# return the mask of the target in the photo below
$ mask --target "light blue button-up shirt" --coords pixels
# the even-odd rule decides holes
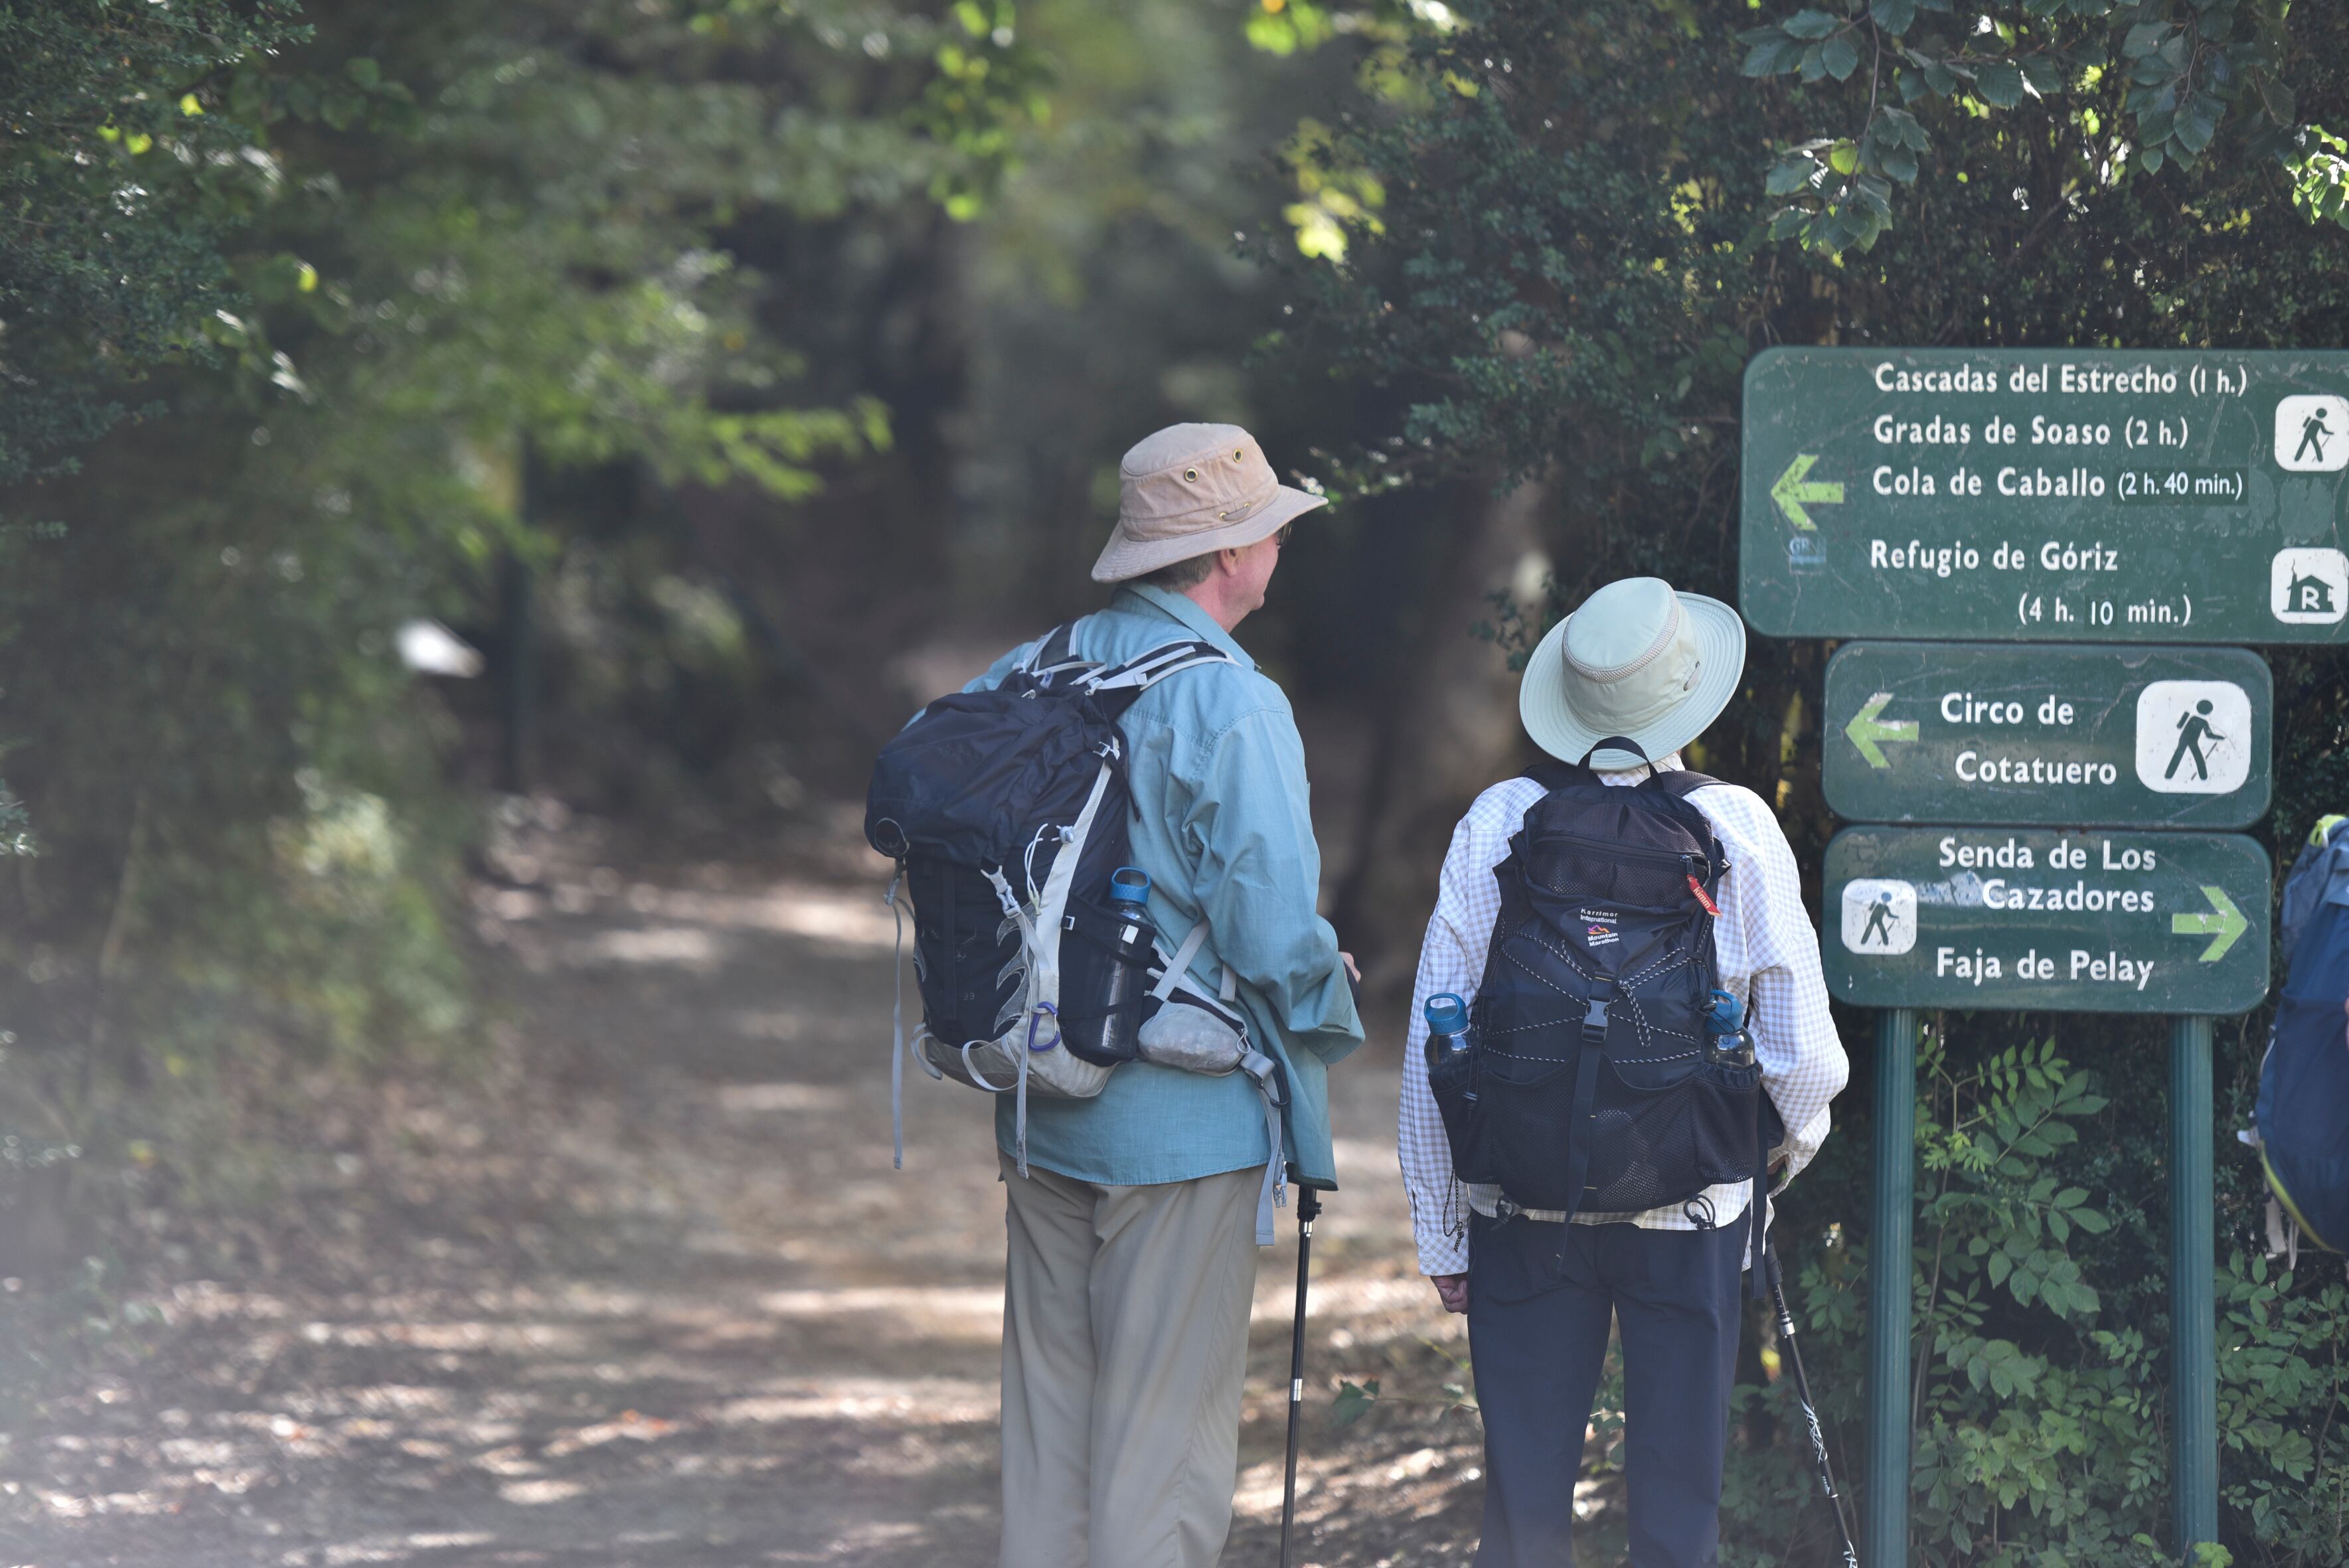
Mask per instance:
[[[1317,912],[1321,861],[1312,828],[1302,746],[1287,697],[1230,636],[1188,597],[1144,584],[1125,586],[1105,610],[1078,620],[1071,632],[1073,651],[1084,659],[1120,663],[1172,642],[1202,639],[1235,660],[1172,676],[1144,691],[1122,717],[1138,817],[1131,820],[1131,861],[1151,875],[1149,912],[1169,948],[1203,918],[1209,936],[1190,967],[1195,985],[1214,995],[1229,964],[1257,1044],[1284,1065],[1291,1090],[1286,1155],[1309,1180],[1335,1180],[1325,1072],[1363,1038],[1332,927]],[[1187,1180],[1265,1164],[1270,1153],[1261,1100],[1246,1075],[1210,1078],[1137,1061],[1118,1067],[1100,1097],[1081,1100],[1030,1096],[1026,1148],[1030,1163],[1098,1184],[1145,1184]],[[992,688],[1034,645],[1010,651],[966,690]],[[998,1101],[998,1144],[1012,1152],[1013,1109],[1006,1095]]]

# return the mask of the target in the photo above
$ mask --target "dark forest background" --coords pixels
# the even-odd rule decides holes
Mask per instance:
[[[0,752],[11,852],[0,868],[0,1129],[10,1237],[107,1249],[126,1184],[192,1210],[229,1202],[265,1130],[239,1118],[286,1070],[461,1075],[485,1025],[468,975],[465,884],[520,876],[500,832],[550,808],[609,820],[644,855],[791,861],[853,841],[864,773],[881,738],[1009,643],[1100,603],[1085,571],[1114,512],[1118,454],[1162,423],[1231,419],[1339,503],[1302,526],[1246,643],[1296,696],[1311,751],[1331,914],[1397,1012],[1444,841],[1464,799],[1522,759],[1510,658],[1596,584],[1635,571],[1735,601],[1739,376],[1768,344],[2324,347],[2349,346],[2349,12],[2304,0],[1952,0],[1399,3],[773,0],[67,1],[1,9]],[[2166,1532],[2164,1056],[2159,1021],[1950,1015],[1930,1020],[1920,1089],[1918,1561],[1953,1564],[2161,1561]],[[2244,1562],[2341,1563],[2349,1486],[2339,1260],[2265,1261],[2256,1169],[2221,1155],[2221,1414],[2229,1547]],[[1857,1015],[1846,1129],[1786,1206],[1816,1378],[1857,1452],[1870,1055]],[[1774,800],[1806,867],[1833,829],[1816,785],[1824,644],[1754,639],[1745,689],[1696,760]],[[2342,655],[2278,651],[2277,857],[2349,796]],[[1739,1563],[1823,1560],[1782,1388],[1754,1375],[1731,1489]],[[2220,1147],[2247,1121],[2265,1015],[2220,1027]]]

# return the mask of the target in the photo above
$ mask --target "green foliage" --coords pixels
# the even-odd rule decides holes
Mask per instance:
[[[12,59],[11,144],[0,165],[18,221],[0,238],[8,378],[0,391],[0,509],[45,520],[0,533],[0,634],[17,670],[0,709],[8,769],[41,828],[43,856],[0,881],[0,950],[57,981],[0,1074],[0,1126],[184,1171],[223,1144],[192,1101],[273,1060],[412,1061],[470,1037],[476,1014],[454,937],[475,814],[459,791],[470,696],[419,681],[398,660],[398,628],[433,616],[482,637],[510,562],[562,567],[594,552],[621,496],[646,495],[620,562],[658,563],[625,600],[668,604],[690,676],[742,665],[742,626],[721,596],[679,579],[642,536],[675,535],[680,493],[734,490],[771,517],[895,442],[893,410],[852,368],[815,387],[789,284],[737,259],[884,212],[912,227],[991,198],[1045,117],[1044,76],[1004,5],[929,13],[852,4],[376,4],[83,0],[0,13]],[[105,433],[133,381],[152,418]]]
[[[1457,28],[1415,34],[1401,64],[1416,94],[1366,89],[1316,155],[1378,182],[1380,227],[1350,221],[1341,265],[1260,245],[1295,306],[1268,351],[1349,387],[1380,418],[1324,476],[1348,500],[1454,480],[1536,483],[1555,615],[1612,577],[1646,572],[1728,600],[1736,596],[1740,375],[1754,351],[1774,343],[2305,346],[2349,341],[2349,235],[2297,210],[2282,151],[2339,153],[2317,135],[2295,143],[2240,75],[2262,75],[2323,118],[2349,93],[2349,14],[2339,8],[2161,7],[2164,25],[2189,29],[2193,91],[2219,91],[2226,114],[2191,160],[2171,148],[2157,178],[2114,175],[2107,154],[2157,106],[2129,71],[2024,66],[2054,36],[2132,58],[2106,5],[2001,8],[1979,35],[1923,6],[1815,12],[1816,80],[1748,77],[1745,4],[1494,0]],[[2141,1195],[2162,1188],[2165,1083],[2142,1026],[2119,1019],[2048,1021],[1972,1014],[1937,1029],[1920,1090],[1928,1188],[1918,1219],[1917,1553],[1937,1565],[2167,1560],[2166,1224]],[[2226,1548],[2242,1561],[2334,1563],[2341,1400],[2320,1285],[2228,1270],[2223,1406],[2246,1417],[2222,1455]],[[1840,1454],[1860,1451],[1869,1052],[1859,1048],[1834,1139],[1782,1203],[1778,1229],[1806,1320],[1804,1352]],[[1802,864],[1814,865],[1834,824],[1816,790],[1818,645],[1755,639],[1741,697],[1703,738],[1703,766],[1774,800]],[[1744,1563],[1830,1561],[1782,1380],[1742,1396],[1723,1535]],[[2322,652],[2278,654],[2278,841],[2290,843],[2349,796],[2349,660]],[[1899,226],[1876,228],[1874,248],[1799,249],[1771,232],[1789,205],[1819,215],[1864,176],[1903,191]],[[1974,73],[1911,100],[1890,91],[1866,115],[1879,24]],[[2262,1025],[2256,1015],[2222,1045],[2222,1140],[2246,1116]],[[2220,1215],[2232,1245],[2257,1233],[2257,1173],[2221,1162]],[[2280,17],[2271,62],[2217,82],[2212,55],[2266,26]],[[2263,1312],[2284,1377],[2231,1349]],[[1757,189],[1759,155],[1806,144],[1806,166]],[[1521,647],[1542,625],[1497,616],[1494,634]],[[1924,70],[1887,46],[1881,69]]]
[[[2248,1519],[2258,1540],[2287,1562],[2337,1563],[2349,1559],[2349,1368],[2344,1367],[2343,1324],[2349,1321],[2349,1289],[2331,1281],[2316,1288],[2239,1251],[2221,1271],[2219,1293],[2220,1426],[2221,1447],[2230,1456],[2223,1501]]]
[[[1768,195],[1791,199],[1771,215],[1771,234],[1827,255],[1870,249],[1892,222],[1894,186],[1914,186],[1931,144],[1923,114],[1946,127],[2017,108],[2027,98],[2054,102],[2067,125],[2060,149],[2085,184],[2113,185],[2136,168],[2151,176],[2173,161],[2189,170],[2207,156],[2282,163],[2305,185],[2306,144],[2319,129],[2295,122],[2296,94],[2287,81],[2288,6],[2270,0],[2031,0],[1990,9],[1955,7],[1949,0],[1881,0],[1836,11],[1809,6],[1742,35],[1747,77],[1795,77],[1826,106],[1841,97],[1826,85],[1848,83],[1860,127],[1847,136],[1816,135],[1784,145],[1764,182]]]
[[[2286,166],[2293,180],[2292,201],[2312,221],[2330,221],[2349,225],[2349,140],[2314,124],[2304,128],[2300,143],[2287,160]]]
[[[0,484],[55,469],[122,416],[119,399],[150,365],[182,354],[210,356],[201,324],[208,315],[237,304],[220,247],[281,172],[259,141],[260,119],[251,109],[270,54],[304,37],[291,0],[186,0],[166,6],[129,0],[60,0],[0,9],[8,135],[0,160],[0,315],[9,322],[0,393]]]

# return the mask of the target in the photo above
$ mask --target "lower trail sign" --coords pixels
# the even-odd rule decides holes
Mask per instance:
[[[2257,842],[2236,835],[1864,827],[1845,830],[1829,845],[1825,866],[1826,938],[1821,950],[1829,992],[1842,1001],[1869,1006],[2236,1016],[2259,1004],[2269,985],[2270,862]]]

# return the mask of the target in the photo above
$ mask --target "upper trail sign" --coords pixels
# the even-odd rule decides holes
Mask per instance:
[[[1770,635],[2116,642],[2349,643],[2349,353],[1772,347],[1756,356],[1745,372],[1742,453],[1741,609],[1754,629]]]

